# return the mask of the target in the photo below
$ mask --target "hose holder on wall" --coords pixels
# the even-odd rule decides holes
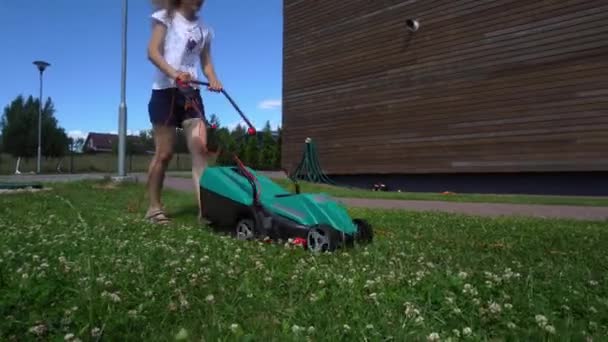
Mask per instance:
[[[418,31],[420,24],[418,20],[416,19],[411,18],[406,20],[406,25],[409,31],[414,32]]]

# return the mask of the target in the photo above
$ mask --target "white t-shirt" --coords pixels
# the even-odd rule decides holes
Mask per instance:
[[[201,21],[190,21],[175,10],[173,18],[166,17],[166,10],[160,10],[152,13],[152,18],[159,21],[164,24],[167,28],[164,44],[163,56],[167,63],[177,70],[190,73],[193,79],[198,79],[198,67],[200,63],[200,54],[204,47],[209,44],[212,38],[213,34],[212,30],[204,25]],[[159,69],[156,67],[154,78],[153,89],[162,89],[175,87],[175,80],[171,79]]]

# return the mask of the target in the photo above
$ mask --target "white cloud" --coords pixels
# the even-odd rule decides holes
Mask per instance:
[[[81,130],[72,130],[67,132],[67,135],[75,140],[79,138],[87,139],[86,138],[89,132],[85,132]],[[142,130],[132,130],[128,129],[127,131],[127,135],[139,135]],[[117,131],[113,130],[106,133],[113,134],[117,134]]]
[[[239,121],[233,122],[225,126],[230,130],[234,130],[239,123],[242,127],[246,128],[247,126],[246,122],[241,120],[242,121]],[[252,123],[256,129],[256,130],[262,131],[267,120],[262,120],[259,122],[253,119]],[[270,125],[272,130],[277,130],[279,126],[280,127],[281,123],[279,121],[278,123],[273,120],[269,120]]]
[[[79,138],[87,139],[86,138],[88,133],[80,130],[72,130],[68,132],[67,135],[75,140]]]
[[[261,101],[258,106],[261,109],[268,110],[272,110],[281,108],[282,104],[282,100],[280,99],[266,99],[268,100]]]

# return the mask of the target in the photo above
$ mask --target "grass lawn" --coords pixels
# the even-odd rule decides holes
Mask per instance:
[[[37,334],[47,339],[114,340],[186,340],[363,341],[448,339],[489,340],[583,340],[590,335],[596,340],[608,334],[608,228],[606,224],[555,220],[474,218],[456,215],[352,209],[353,216],[367,218],[376,228],[376,241],[365,248],[314,256],[297,247],[250,242],[242,243],[197,226],[193,194],[167,192],[165,203],[176,220],[171,227],[154,227],[142,222],[138,204],[144,209],[143,190],[132,185],[105,187],[95,182],[54,185],[52,191],[29,194],[0,195],[0,340],[34,340]]]
[[[452,194],[430,193],[406,192],[375,192],[370,190],[341,187],[323,184],[318,184],[306,182],[299,182],[301,187],[301,191],[312,192],[325,192],[337,197],[366,198],[392,199],[403,200],[424,200],[443,201],[466,202],[497,203],[526,204],[567,205],[592,206],[608,206],[608,197],[556,196],[520,195],[502,195],[480,194]],[[288,179],[274,179],[277,183],[291,190],[293,189],[293,184]]]
[[[448,194],[421,192],[375,192],[370,190],[313,183],[300,181],[300,187],[302,192],[324,192],[336,197],[349,198],[370,198],[404,200],[419,200],[442,201],[465,202],[488,203],[529,204],[556,205],[595,206],[608,206],[608,197],[561,196],[521,195],[466,194]],[[272,179],[277,183],[289,190],[294,191],[293,183],[287,179]],[[183,173],[173,174],[174,177],[190,178],[191,175]]]

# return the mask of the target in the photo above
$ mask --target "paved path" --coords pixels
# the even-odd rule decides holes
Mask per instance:
[[[565,218],[581,220],[603,220],[608,221],[608,207],[573,206],[557,205],[530,205],[491,203],[469,203],[438,201],[394,200],[386,199],[340,198],[338,199],[347,206],[367,208],[402,209],[417,211],[435,211],[466,214],[495,217],[502,216],[522,216],[546,218]],[[0,176],[0,182],[49,182],[72,181],[88,179],[102,179],[111,175],[95,173],[88,174],[30,175],[18,175]],[[182,191],[193,191],[193,181],[189,178],[174,177],[168,176],[164,183],[166,187]],[[142,183],[146,181],[146,175],[141,173],[129,174],[137,177],[138,181]],[[273,172],[272,176],[276,176]]]
[[[489,203],[465,203],[457,202],[435,201],[375,199],[353,198],[339,198],[338,200],[350,207],[391,209],[404,209],[418,211],[435,211],[466,214],[495,217],[502,216],[522,216],[546,218],[566,218],[582,220],[608,220],[608,207],[567,206],[561,205],[527,205],[511,204]],[[193,182],[189,179],[172,177],[168,177],[165,181],[165,186],[174,189],[184,191],[193,191]]]

